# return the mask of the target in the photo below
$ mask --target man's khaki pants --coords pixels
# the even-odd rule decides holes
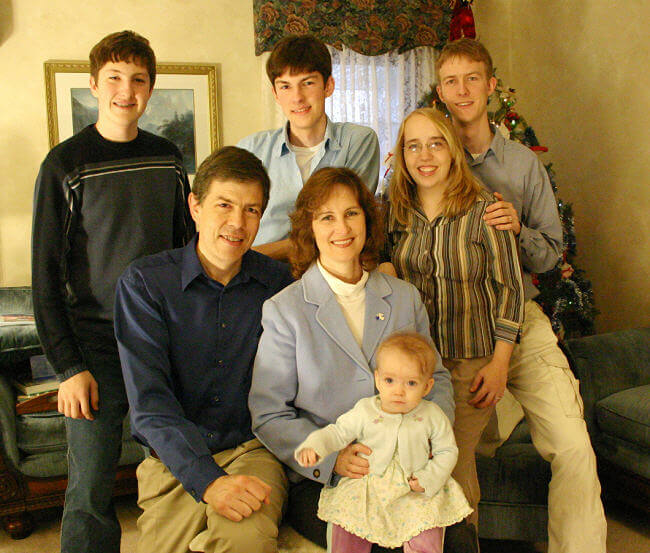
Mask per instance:
[[[264,504],[260,510],[239,522],[233,522],[218,514],[209,506],[202,502],[197,503],[159,459],[148,457],[137,468],[138,488],[138,505],[143,511],[137,522],[139,533],[137,553],[185,553],[192,551],[211,553],[239,553],[248,552],[273,553],[277,551],[278,526],[286,500],[288,483],[282,465],[261,444],[256,438],[234,448],[217,453],[212,458],[230,475],[240,474],[256,476],[272,487],[269,505]]]
[[[530,428],[533,443],[539,453],[551,466],[552,476],[548,494],[549,525],[548,553],[606,553],[606,523],[600,496],[601,490],[596,471],[596,461],[583,417],[583,406],[578,383],[571,372],[567,359],[559,348],[549,320],[535,301],[529,300],[525,305],[525,316],[520,344],[515,345],[509,368],[507,387],[523,408]],[[444,365],[451,371],[456,403],[454,430],[459,451],[458,463],[452,475],[462,487],[470,504],[475,510],[469,520],[475,524],[478,520],[477,507],[480,497],[474,453],[481,435],[490,418],[493,408],[477,409],[466,403],[473,395],[468,391],[476,374],[489,358],[478,359],[444,360]]]

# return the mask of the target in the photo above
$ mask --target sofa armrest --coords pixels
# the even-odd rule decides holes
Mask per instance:
[[[25,324],[7,324],[0,326],[0,370],[8,374],[15,374],[17,364],[28,361],[31,356],[42,353],[35,322]],[[33,315],[33,304],[31,287],[0,287],[0,315]]]
[[[12,469],[17,470],[19,465],[20,457],[17,445],[16,432],[15,398],[13,389],[7,378],[0,374],[0,413],[1,447],[4,453],[6,462]]]
[[[594,410],[597,402],[603,398],[620,391],[642,385],[650,384],[650,328],[641,328],[596,335],[569,340],[565,343],[574,372],[581,383],[581,391],[585,408],[585,418],[592,438],[597,430]]]
[[[0,287],[0,313],[11,314],[33,314],[33,308],[32,289],[28,286],[24,286],[20,287]]]

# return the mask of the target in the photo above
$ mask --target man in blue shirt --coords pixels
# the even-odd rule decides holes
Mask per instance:
[[[286,265],[250,250],[269,197],[270,181],[258,158],[241,148],[227,147],[212,154],[199,167],[189,199],[190,212],[196,224],[198,235],[185,247],[143,258],[131,264],[118,281],[115,311],[115,327],[135,438],[153,450],[138,468],[139,506],[144,510],[137,524],[140,531],[137,552],[180,553],[190,550],[216,552],[277,551],[277,528],[287,493],[287,483],[282,466],[253,436],[247,403],[252,367],[261,330],[261,304],[292,281]]]
[[[269,204],[260,223],[260,231],[254,244],[256,250],[277,259],[286,259],[289,245],[288,236],[290,227],[289,214],[293,210],[296,198],[307,178],[316,170],[325,167],[347,167],[357,172],[372,192],[376,191],[379,171],[379,146],[376,134],[372,129],[351,123],[333,123],[325,114],[325,99],[333,94],[335,84],[331,74],[332,70],[331,57],[325,45],[313,36],[288,36],[278,42],[267,62],[266,70],[272,86],[272,92],[288,121],[285,127],[253,134],[241,140],[237,145],[254,153],[264,163],[273,184]]]

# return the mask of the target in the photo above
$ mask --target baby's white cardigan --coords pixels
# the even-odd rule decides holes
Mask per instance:
[[[307,438],[295,451],[296,461],[300,451],[305,448],[313,448],[322,460],[334,452],[342,449],[355,440],[369,447],[373,451],[368,457],[371,474],[382,475],[394,456],[395,449],[398,448],[400,464],[407,477],[415,476],[429,497],[433,497],[447,481],[457,461],[458,451],[450,422],[441,409],[433,402],[422,400],[415,409],[406,414],[390,414],[381,410],[379,395],[361,399],[351,410],[341,415],[336,422],[311,433]],[[434,457],[429,458],[430,451]]]

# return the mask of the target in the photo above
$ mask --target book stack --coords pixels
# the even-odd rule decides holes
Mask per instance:
[[[51,392],[58,389],[59,384],[54,371],[44,355],[38,355],[30,357],[30,364],[31,372],[26,374],[17,376],[12,379],[12,384],[19,393],[16,399],[17,403],[29,400],[41,394]]]
[[[34,325],[35,324],[35,320],[33,315],[27,314],[0,314],[0,326]]]

